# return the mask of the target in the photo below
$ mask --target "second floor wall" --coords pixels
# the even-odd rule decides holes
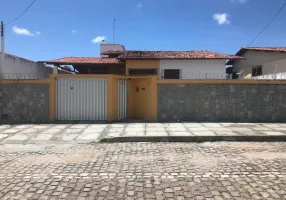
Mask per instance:
[[[160,68],[161,78],[165,77],[165,70],[169,70],[176,69],[180,70],[180,78],[183,79],[204,78],[211,78],[211,77],[215,78],[224,77],[226,73],[226,71],[225,60],[161,60],[160,63]]]
[[[170,78],[174,77],[177,79],[184,79],[205,78],[209,78],[213,77],[214,79],[219,78],[224,78],[226,73],[226,69],[225,60],[221,59],[215,60],[216,59],[211,60],[126,60],[126,75],[133,75],[137,73],[136,75],[142,73],[142,76],[144,73],[156,74],[159,79]]]

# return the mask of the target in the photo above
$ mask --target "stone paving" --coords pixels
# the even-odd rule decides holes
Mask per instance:
[[[98,141],[100,135],[104,133],[104,130],[109,126],[106,124],[40,124],[32,125],[26,124],[28,125],[0,125],[0,143],[4,144],[7,143],[46,143],[48,142],[53,143],[58,142],[62,143],[83,142],[87,142]]]
[[[105,144],[100,143],[86,144],[69,143],[61,144],[0,144],[0,199],[4,200],[9,199],[47,199],[51,200],[60,199],[77,200],[110,199],[128,199],[132,200],[155,199],[159,200],[172,199],[218,200],[223,199],[248,200],[259,199],[286,199],[286,143],[240,143],[218,142],[216,143],[119,143]],[[79,133],[74,130],[74,134]],[[84,136],[80,134],[76,137]]]
[[[199,136],[280,136],[286,136],[286,124],[282,124],[242,123],[236,124],[238,123],[116,123],[112,124],[65,124],[19,125],[0,125],[0,144],[15,143],[45,143],[49,142],[54,143],[54,142],[63,143],[80,143],[98,141],[104,138],[129,137],[155,137],[178,136],[190,137]]]

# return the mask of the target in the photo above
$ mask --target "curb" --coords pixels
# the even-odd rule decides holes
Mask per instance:
[[[284,136],[178,136],[148,137],[119,137],[107,138],[103,138],[98,142],[105,143],[115,143],[134,142],[198,142],[196,143],[205,142],[215,142],[219,141],[234,142],[286,142],[286,135]]]

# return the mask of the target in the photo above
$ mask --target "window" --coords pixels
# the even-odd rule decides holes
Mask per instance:
[[[165,69],[164,72],[164,79],[180,79],[180,69]]]
[[[157,69],[129,69],[129,75],[135,75],[139,76],[142,75],[140,76],[147,75],[157,75]]]
[[[262,66],[256,66],[258,67],[253,67],[252,70],[252,77],[258,76],[262,75]]]

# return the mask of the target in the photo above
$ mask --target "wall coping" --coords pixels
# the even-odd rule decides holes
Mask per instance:
[[[49,84],[50,82],[50,80],[48,79],[40,79],[36,80],[28,79],[25,80],[21,79],[14,79],[16,80],[11,79],[7,80],[9,79],[6,80],[2,79],[4,80],[0,80],[0,84]]]
[[[209,79],[205,80],[191,79],[160,79],[159,81],[158,79],[158,84],[242,84],[255,85],[259,84],[264,85],[286,85],[286,80],[213,80]]]

